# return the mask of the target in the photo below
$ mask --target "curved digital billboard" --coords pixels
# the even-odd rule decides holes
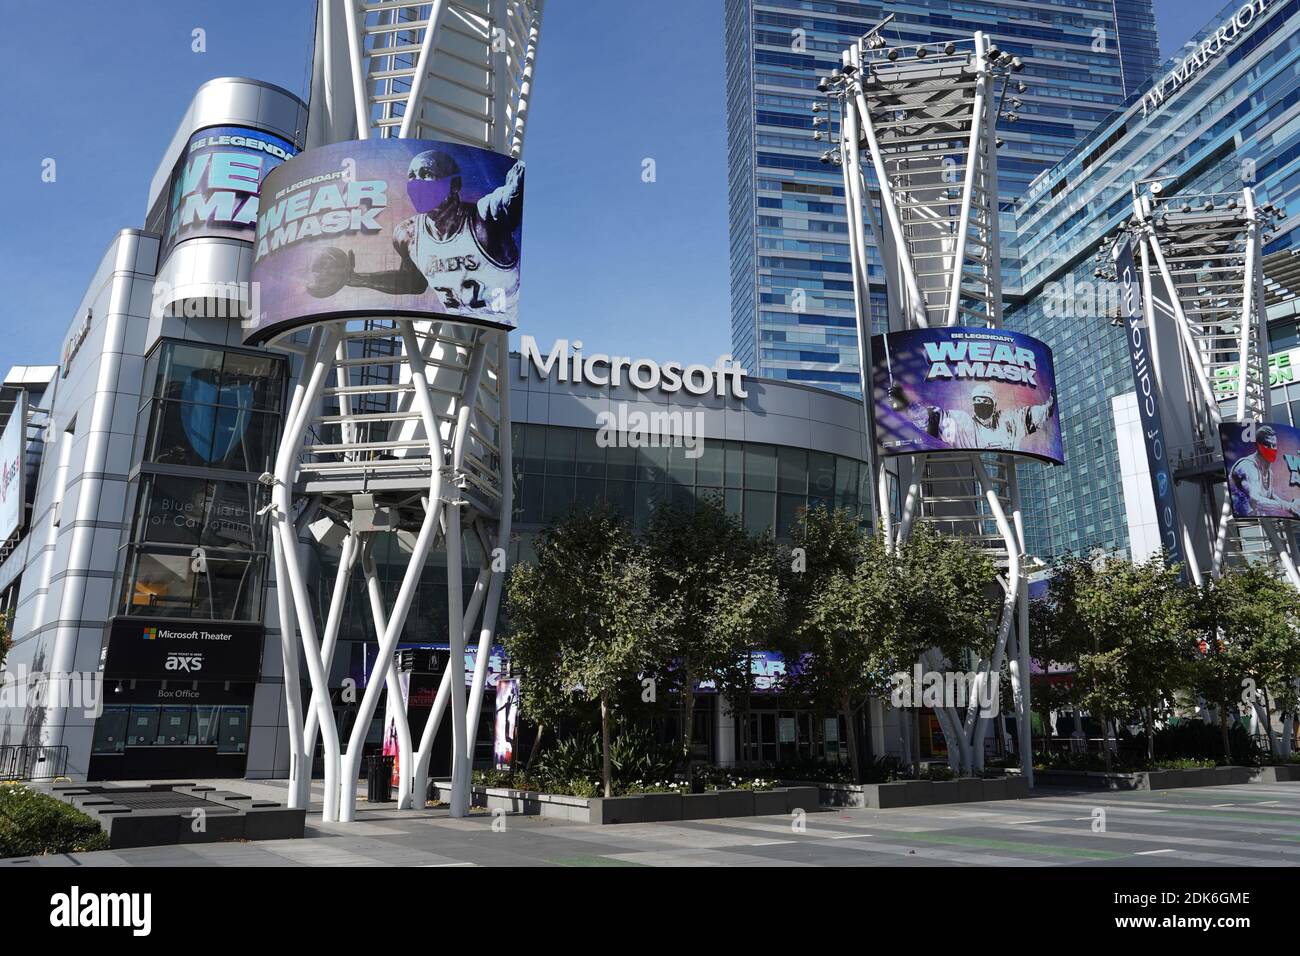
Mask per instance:
[[[1033,457],[1060,464],[1063,456],[1051,349],[1041,341],[1022,334],[999,329],[956,326],[899,331],[873,337],[872,385],[877,445],[885,456],[956,450],[1002,452]]]
[[[169,181],[161,260],[165,259],[176,243],[202,236],[213,236],[252,242],[258,209],[259,190],[266,175],[297,152],[293,144],[277,136],[242,126],[215,126],[200,130],[191,135]]]
[[[475,147],[429,140],[377,139],[333,144],[304,153],[275,170],[265,181],[257,223],[253,278],[261,301],[245,332],[245,342],[262,342],[298,326],[323,319],[397,315],[424,318],[445,317],[504,329],[516,325],[519,286],[524,167],[512,157]]]
[[[1220,423],[1219,431],[1224,453],[1224,467],[1233,516],[1239,519],[1264,518],[1300,518],[1300,437],[1300,429],[1281,423],[1246,422]]]

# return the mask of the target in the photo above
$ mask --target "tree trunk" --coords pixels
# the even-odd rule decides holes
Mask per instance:
[[[1113,764],[1110,743],[1111,736],[1110,721],[1107,711],[1103,709],[1100,713],[1103,737],[1103,755],[1105,771],[1110,774]]]
[[[921,745],[921,719],[922,714],[919,709],[913,709],[911,723],[913,754],[917,771],[919,774],[920,768],[922,750]]]
[[[608,695],[602,695],[600,699],[602,747],[602,775],[604,794],[606,798],[612,797],[612,773],[611,760],[610,717],[608,701]]]
[[[1263,703],[1255,705],[1257,712],[1263,721],[1269,744],[1270,754],[1276,757],[1282,757],[1281,748],[1271,722],[1272,701],[1266,686],[1262,687]]]
[[[1219,704],[1219,710],[1221,737],[1223,751],[1224,763],[1230,765],[1232,762],[1230,744],[1228,717],[1228,704],[1226,701]]]
[[[1149,763],[1154,761],[1154,705],[1147,708],[1145,716],[1146,742],[1147,748],[1147,757]]]
[[[682,728],[681,758],[684,769],[689,766],[691,745],[693,734],[694,703],[693,676],[687,668],[683,674],[682,701],[683,709]]]
[[[541,743],[545,730],[545,723],[538,723],[535,737],[524,768],[524,773],[527,774],[531,771],[535,760],[541,748]]]
[[[861,784],[863,780],[861,762],[858,747],[858,738],[855,715],[847,695],[841,700],[841,711],[844,716],[846,723],[848,745],[852,777],[854,784]]]

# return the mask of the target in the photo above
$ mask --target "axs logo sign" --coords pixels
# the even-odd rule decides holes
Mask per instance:
[[[188,654],[169,653],[166,658],[164,666],[165,670],[196,673],[202,670],[203,664],[203,655],[198,653]]]

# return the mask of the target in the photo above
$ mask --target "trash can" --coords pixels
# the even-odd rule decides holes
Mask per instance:
[[[391,782],[394,760],[392,756],[373,755],[366,758],[367,762],[367,802],[373,803],[391,802],[393,799]]]

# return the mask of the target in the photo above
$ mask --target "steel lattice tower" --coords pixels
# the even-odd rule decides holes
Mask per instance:
[[[474,738],[502,589],[512,506],[507,332],[449,317],[418,320],[377,314],[367,319],[312,324],[275,467],[271,508],[290,740],[292,806],[308,805],[311,757],[319,733],[325,750],[325,819],[354,820],[359,763],[366,734],[385,686],[391,700],[402,700],[393,658],[425,566],[436,551],[446,554],[450,657],[429,719],[416,740],[402,706],[397,706],[400,772],[399,807],[424,806],[433,741],[448,706],[453,726],[451,814],[468,813]],[[307,148],[356,139],[425,138],[470,145],[517,157],[521,155],[542,15],[543,0],[437,0],[431,2],[319,0]],[[346,748],[341,747],[327,685],[350,579],[359,563],[380,646]],[[307,531],[342,548],[335,580],[318,630],[299,542]],[[396,599],[387,605],[374,557],[385,537],[407,558]],[[300,697],[294,633],[300,634],[313,694],[305,711]],[[467,541],[480,566],[468,601],[463,601],[461,556]],[[465,644],[478,637],[475,675],[468,695],[461,675]]]
[[[1234,519],[1230,497],[1224,484],[1224,451],[1217,426],[1230,422],[1265,424],[1270,416],[1262,243],[1278,210],[1258,203],[1251,187],[1232,193],[1205,193],[1161,199],[1162,181],[1149,179],[1133,187],[1133,216],[1116,245],[1129,240],[1137,248],[1145,326],[1148,332],[1157,398],[1172,431],[1174,479],[1196,489],[1180,496],[1179,527],[1188,574],[1198,585],[1208,573],[1213,579],[1243,564],[1264,561],[1276,566],[1294,586],[1300,587],[1290,535],[1283,521],[1276,518]]]
[[[865,229],[870,228],[886,265],[890,331],[962,325],[998,327],[1002,314],[998,237],[996,127],[1011,76],[1021,65],[977,32],[971,40],[888,50],[880,31],[888,19],[844,51],[841,68],[818,84],[828,101],[814,105],[818,135],[836,144],[822,158],[842,166],[848,215],[867,432],[873,433],[871,332]],[[874,515],[891,548],[905,541],[918,521],[986,548],[999,570],[1002,605],[992,657],[974,663],[984,686],[1009,661],[1024,771],[1031,782],[1028,617],[1024,538],[1014,455],[961,452],[927,453],[878,461],[873,449],[871,464],[875,477]],[[989,721],[970,706],[963,718],[954,707],[936,709],[946,739],[957,749],[962,767],[981,768]],[[933,649],[922,661],[932,671],[951,666]]]

